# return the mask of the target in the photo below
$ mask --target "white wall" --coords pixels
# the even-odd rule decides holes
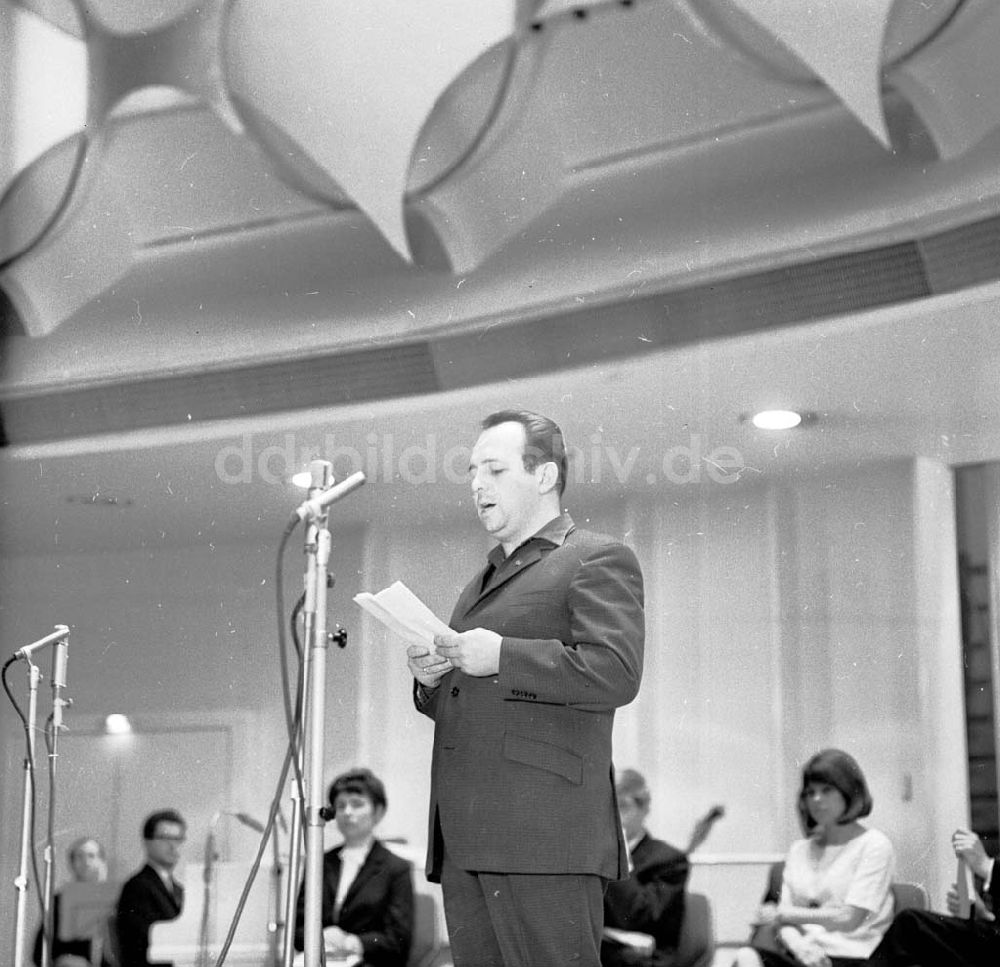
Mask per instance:
[[[947,838],[966,802],[963,758],[950,744],[963,727],[950,471],[931,463],[866,464],[780,482],[748,477],[735,484],[679,487],[591,507],[582,488],[566,497],[577,523],[627,537],[645,570],[648,625],[646,674],[639,698],[618,716],[616,762],[643,770],[655,790],[650,828],[683,845],[695,820],[716,802],[727,810],[702,850],[707,853],[782,852],[797,831],[793,808],[800,764],[817,749],[836,744],[856,754],[870,781],[876,802],[871,821],[896,840],[902,877],[925,882],[939,904],[948,878]],[[69,726],[92,731],[108,711],[122,711],[150,729],[227,720],[232,730],[232,802],[201,803],[186,774],[176,776],[177,801],[194,813],[189,850],[194,860],[211,810],[234,807],[258,816],[265,813],[284,752],[273,597],[273,546],[197,546],[112,554],[18,558],[0,561],[0,632],[10,651],[61,621],[71,625]],[[418,527],[387,519],[335,539],[330,617],[349,629],[349,648],[330,652],[327,703],[327,771],[364,762],[387,780],[390,804],[382,831],[423,849],[432,725],[412,711],[403,649],[350,602],[352,594],[402,579],[444,618],[489,546],[473,519]],[[3,835],[2,881],[10,884],[16,868],[21,748],[15,715],[4,707]],[[60,842],[91,828],[80,819],[107,808],[106,789],[61,794]],[[286,570],[289,597],[301,586],[301,548],[290,550]],[[253,837],[228,832],[230,858],[250,858]],[[0,918],[8,923],[14,897],[7,890]],[[121,823],[138,829],[139,813]]]

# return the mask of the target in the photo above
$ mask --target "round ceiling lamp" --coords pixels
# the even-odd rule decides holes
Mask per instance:
[[[783,430],[795,428],[801,424],[803,420],[802,414],[795,411],[782,409],[758,411],[751,418],[751,422],[756,428],[766,430]]]

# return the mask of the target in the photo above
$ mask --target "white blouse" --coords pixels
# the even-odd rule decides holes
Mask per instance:
[[[893,901],[890,887],[895,874],[894,847],[884,834],[874,829],[867,829],[848,843],[836,845],[821,845],[812,839],[797,840],[791,846],[785,863],[780,905],[803,907],[842,904],[868,910],[872,915],[853,931],[836,931],[814,924],[801,925],[802,933],[830,956],[867,959],[877,946],[893,918]]]

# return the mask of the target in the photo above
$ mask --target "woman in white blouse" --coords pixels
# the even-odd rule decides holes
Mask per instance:
[[[893,846],[884,834],[858,822],[872,811],[872,798],[859,765],[849,754],[837,749],[826,749],[814,755],[804,767],[798,802],[800,818],[806,837],[791,844],[785,863],[779,903],[762,905],[757,922],[770,928],[765,932],[776,942],[740,948],[733,967],[837,967],[865,963],[890,924],[894,913],[890,887],[896,870]]]

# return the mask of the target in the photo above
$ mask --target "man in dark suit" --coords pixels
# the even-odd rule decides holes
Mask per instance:
[[[650,794],[642,775],[630,768],[618,774],[616,786],[623,830],[630,852],[633,869],[628,879],[609,884],[604,899],[605,936],[601,948],[602,967],[624,967],[641,964],[650,967],[667,967],[673,963],[685,910],[685,891],[690,869],[688,858],[684,852],[649,835],[644,826],[650,805]],[[615,935],[616,930],[635,932],[652,936],[655,946],[650,954],[648,948],[637,948],[624,937]]]
[[[641,680],[644,637],[642,576],[634,553],[617,540],[580,529],[560,510],[568,463],[561,431],[550,419],[523,411],[502,411],[487,418],[470,457],[471,489],[481,524],[498,542],[484,568],[463,590],[449,623],[456,633],[436,638],[433,650],[414,644],[407,648],[417,709],[435,720],[427,876],[441,883],[455,967],[532,967],[572,963],[578,967],[598,967],[605,883],[628,875],[628,856],[618,817],[611,758],[614,711],[634,699]]]
[[[186,822],[175,810],[163,810],[149,815],[144,822],[142,834],[147,863],[124,884],[118,902],[115,921],[120,967],[149,967],[148,953],[150,926],[156,922],[173,920],[180,915],[183,905],[184,887],[173,878],[173,872],[180,858],[181,848],[186,838]]]
[[[971,831],[960,829],[953,834],[952,845],[957,857],[962,859],[981,884],[992,910],[976,895],[970,917],[949,916],[928,911],[908,909],[898,913],[868,962],[875,967],[965,967],[1000,963],[1000,929],[996,918],[1000,913],[1000,872],[995,859],[989,857],[980,838]],[[958,912],[958,892],[954,887],[948,897],[948,906],[953,914]]]
[[[368,769],[355,769],[338,776],[331,784],[328,796],[332,813],[344,843],[324,855],[321,918],[326,953],[341,958],[358,958],[356,962],[381,967],[405,967],[412,941],[414,912],[413,888],[410,863],[390,851],[375,838],[374,829],[385,814],[387,800],[383,783]],[[300,887],[295,930],[295,948],[302,951],[304,944],[304,890]]]

